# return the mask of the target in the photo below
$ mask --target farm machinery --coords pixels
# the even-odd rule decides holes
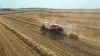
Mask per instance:
[[[47,30],[53,32],[59,33],[63,33],[64,32],[62,27],[57,24],[50,24],[49,22],[45,22],[41,24],[41,29],[43,30]]]
[[[79,36],[75,34],[71,33],[68,35],[67,34],[66,32],[65,34],[63,27],[59,26],[61,25],[55,24],[50,24],[49,22],[45,22],[41,24],[41,30],[46,31],[44,30],[48,31],[44,33],[44,34],[48,32],[52,33],[53,35],[53,36],[57,34],[54,33],[61,33],[59,34],[56,35],[63,36],[67,36],[70,37],[70,38],[75,40],[79,40]]]

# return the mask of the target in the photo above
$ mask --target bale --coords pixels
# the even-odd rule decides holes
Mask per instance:
[[[79,36],[75,34],[71,33],[70,33],[68,37],[75,40],[79,40]]]

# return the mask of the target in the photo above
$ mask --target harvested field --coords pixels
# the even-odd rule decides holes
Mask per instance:
[[[50,56],[48,55],[57,56],[100,56],[100,38],[100,19],[99,12],[100,10],[67,10],[48,10],[38,11],[40,10],[34,11],[34,10],[32,11],[27,11],[23,13],[19,13],[21,12],[10,14],[0,15],[0,48],[0,55],[3,56],[44,56],[42,55]],[[63,27],[66,34],[74,33],[75,34],[79,36],[78,39],[78,40],[71,38],[67,36],[61,35],[62,34],[51,33],[46,30],[40,30],[40,26],[41,22],[44,22],[47,21],[51,23],[57,23]],[[27,36],[28,40],[22,39],[19,35],[23,36],[24,35]],[[17,31],[19,31],[21,33],[14,33]],[[11,29],[17,30],[16,31],[12,31]],[[9,26],[10,27],[5,27],[5,25]],[[35,47],[35,48],[32,47],[36,46]],[[28,44],[31,43],[33,44]],[[23,35],[21,35],[22,33]]]
[[[28,46],[21,40],[13,33],[7,29],[2,25],[0,23],[0,56],[39,56],[39,54],[35,53],[37,52],[33,50]]]

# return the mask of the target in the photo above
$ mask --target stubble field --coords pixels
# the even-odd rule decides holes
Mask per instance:
[[[44,56],[42,55],[50,56],[48,55],[52,54],[52,56],[100,56],[100,38],[100,12],[99,12],[100,10],[32,10],[34,11],[19,12],[11,14],[8,12],[3,15],[0,15],[0,56]],[[48,31],[44,31],[40,30],[40,23],[47,21],[51,23],[56,23],[62,26],[67,35],[71,33],[73,33],[79,36],[79,39],[77,40],[71,38],[67,36],[59,35],[61,34],[49,33]],[[26,39],[25,37],[26,35]],[[21,33],[18,33],[19,32]]]

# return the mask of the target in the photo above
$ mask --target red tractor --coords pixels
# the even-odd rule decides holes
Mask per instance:
[[[43,24],[42,22],[41,29],[46,30],[48,30],[54,32],[63,32],[63,28],[61,27],[57,24],[49,24],[48,22],[44,22]]]

